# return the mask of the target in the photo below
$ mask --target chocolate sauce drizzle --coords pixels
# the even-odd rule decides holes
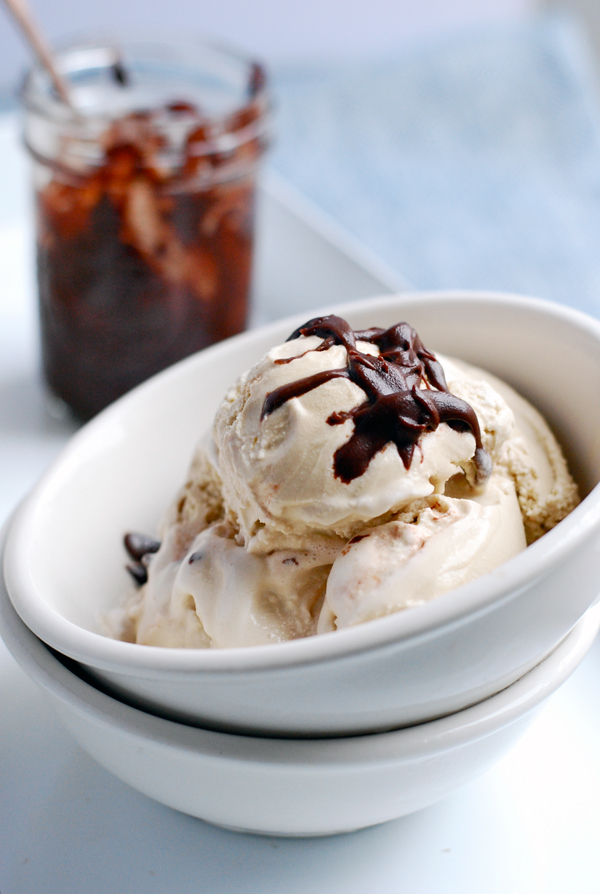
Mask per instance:
[[[366,401],[348,412],[333,412],[327,420],[329,425],[341,424],[351,418],[355,424],[351,438],[334,453],[334,475],[346,484],[365,473],[372,458],[390,442],[394,442],[406,470],[410,468],[416,446],[422,433],[435,430],[442,421],[456,429],[472,431],[476,444],[474,459],[477,484],[483,484],[491,473],[491,459],[483,448],[478,420],[472,406],[449,392],[443,370],[433,353],[426,349],[414,329],[403,321],[385,330],[381,328],[353,331],[346,321],[334,315],[313,319],[293,332],[287,341],[303,336],[317,335],[324,340],[315,350],[323,351],[338,343],[347,350],[348,366],[342,369],[326,370],[277,388],[265,397],[261,418],[266,417],[292,398],[301,396],[335,378],[347,378],[364,390]],[[358,351],[357,341],[369,342],[379,348],[379,356],[374,356]],[[286,363],[296,358],[276,362]]]
[[[134,564],[127,565],[126,568],[137,585],[141,586],[146,583],[148,578],[147,565],[147,557],[152,554],[157,552],[161,545],[159,541],[147,535],[133,532],[126,534],[123,541],[126,550]]]

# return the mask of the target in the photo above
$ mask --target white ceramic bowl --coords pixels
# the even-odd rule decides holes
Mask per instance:
[[[245,831],[281,835],[321,835],[353,830],[402,816],[438,801],[489,768],[520,736],[543,701],[570,675],[590,647],[600,625],[600,607],[592,608],[548,658],[509,688],[482,703],[451,716],[408,729],[344,739],[266,739],[213,732],[179,724],[136,710],[97,690],[66,667],[21,621],[0,587],[0,632],[19,663],[50,697],[64,722],[84,749],[101,764],[136,789],[166,805],[217,824]]]
[[[486,367],[514,385],[545,414],[565,449],[586,499],[570,516],[538,542],[491,573],[429,603],[349,629],[283,644],[228,650],[175,650],[140,646],[108,639],[99,633],[98,617],[117,604],[127,585],[121,539],[126,530],[153,531],[159,517],[181,483],[197,438],[208,426],[227,385],[274,344],[284,340],[303,319],[296,318],[253,331],[206,350],[154,378],[109,408],[77,434],[25,503],[12,525],[6,550],[5,573],[10,596],[23,621],[45,642],[83,664],[115,693],[146,709],[205,727],[291,736],[348,734],[390,729],[439,717],[480,701],[515,681],[540,661],[571,629],[600,591],[600,400],[600,323],[559,305],[516,296],[479,293],[424,293],[369,300],[335,308],[355,326],[388,325],[405,318],[417,328],[427,346]]]

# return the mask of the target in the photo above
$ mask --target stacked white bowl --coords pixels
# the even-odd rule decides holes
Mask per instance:
[[[126,587],[120,541],[127,530],[151,531],[183,480],[196,442],[208,427],[227,385],[305,320],[291,319],[222,343],[167,370],[113,405],[78,433],[14,517],[7,538],[3,568],[8,594],[0,595],[2,632],[18,660],[51,695],[81,744],[98,760],[134,786],[169,805],[223,825],[274,834],[325,834],[381,822],[427,805],[489,766],[521,731],[534,708],[569,675],[590,646],[599,623],[597,610],[586,613],[600,591],[600,450],[600,323],[564,307],[513,295],[453,292],[400,295],[336,308],[356,329],[410,321],[428,346],[485,368],[511,383],[544,414],[561,443],[585,499],[552,531],[495,571],[433,601],[360,626],[302,640],[245,649],[164,649],[116,641],[101,634],[100,618],[117,605]]]

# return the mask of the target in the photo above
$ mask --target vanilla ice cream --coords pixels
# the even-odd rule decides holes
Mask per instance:
[[[160,543],[129,550],[135,563],[131,569],[141,586],[112,619],[114,634],[140,643],[186,647],[226,647],[265,644],[337,630],[423,603],[494,569],[559,522],[578,503],[577,491],[555,438],[541,415],[511,388],[488,373],[453,359],[431,354],[408,324],[354,333],[345,321],[333,316],[311,321],[269,352],[228,391],[216,415],[212,433],[197,447],[188,479],[161,524]]]

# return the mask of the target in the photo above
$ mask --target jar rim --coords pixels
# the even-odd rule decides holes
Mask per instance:
[[[56,134],[62,146],[69,145],[69,155],[77,167],[94,168],[104,164],[103,140],[114,125],[144,120],[164,146],[160,156],[167,168],[175,167],[184,144],[188,155],[197,159],[230,156],[242,147],[255,143],[261,155],[270,142],[272,122],[270,98],[265,71],[262,65],[241,52],[202,39],[160,38],[138,34],[131,36],[105,36],[71,41],[57,51],[57,61],[64,78],[73,85],[75,99],[83,102],[81,115],[76,113],[56,95],[50,78],[39,64],[33,65],[22,84],[21,99],[26,112],[24,139],[29,152],[39,161],[56,165],[56,160],[39,139],[40,125]],[[118,82],[113,70],[118,64],[126,74],[125,82]]]
[[[238,85],[239,101],[232,103],[225,113],[217,114],[199,114],[197,119],[223,125],[234,114],[242,111],[254,103],[262,109],[259,118],[266,118],[270,110],[266,73],[262,64],[234,48],[201,38],[184,38],[176,35],[165,37],[142,33],[124,34],[112,34],[72,39],[57,46],[55,57],[60,72],[70,85],[75,75],[80,75],[87,70],[107,71],[123,61],[126,53],[133,51],[189,51],[208,54],[215,60],[236,65],[245,74]],[[71,127],[80,131],[108,126],[119,116],[137,111],[135,107],[113,111],[75,113],[56,95],[50,78],[39,62],[35,62],[25,75],[19,93],[21,102],[25,109],[63,127]],[[88,65],[83,64],[85,55],[88,59]]]

